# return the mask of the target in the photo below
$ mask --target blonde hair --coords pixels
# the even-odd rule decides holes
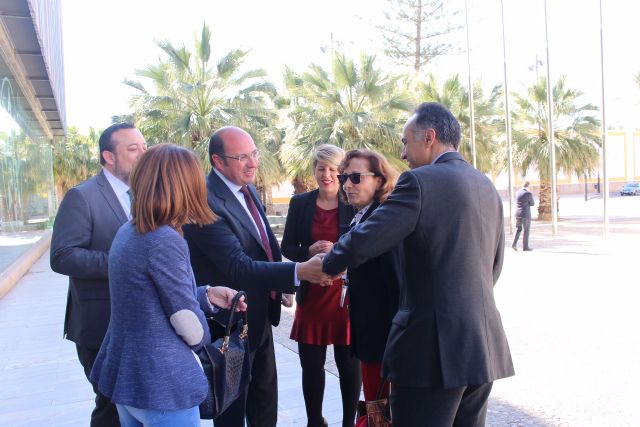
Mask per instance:
[[[171,144],[159,144],[147,150],[140,158],[133,170],[131,176],[131,190],[133,195],[132,210],[132,221],[139,233],[145,233],[156,229],[163,225],[168,225],[177,230],[188,222],[195,223],[200,226],[214,222],[217,218],[208,205],[206,188],[203,170],[195,154],[184,148]]]
[[[317,166],[318,162],[324,162],[338,167],[343,159],[346,152],[341,148],[331,144],[321,144],[314,149],[313,162],[313,169]]]
[[[344,170],[348,167],[351,160],[355,158],[362,158],[368,161],[370,171],[374,173],[382,179],[382,185],[374,192],[374,200],[380,203],[384,202],[393,190],[397,181],[399,175],[398,171],[394,168],[382,154],[371,150],[364,149],[348,150],[339,168],[340,173],[344,173]],[[345,196],[342,186],[340,186],[340,194]]]

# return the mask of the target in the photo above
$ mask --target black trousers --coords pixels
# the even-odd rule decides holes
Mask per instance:
[[[228,409],[213,421],[214,427],[244,427],[245,418],[248,427],[275,427],[277,423],[277,407],[278,397],[276,364],[271,324],[266,320],[264,332],[258,347],[250,353],[251,367],[251,381],[247,393],[230,405]]]
[[[492,386],[492,382],[480,385],[461,387],[449,389],[402,387],[392,386],[390,399],[393,427],[413,427],[418,426],[441,427],[484,427],[486,416],[488,400]]]
[[[517,247],[517,244],[521,233],[524,229],[523,238],[523,249],[529,249],[529,238],[530,230],[531,218],[516,218],[516,233],[512,245],[513,248]]]
[[[95,400],[95,407],[92,412],[90,427],[119,427],[120,423],[116,407],[108,398],[100,393],[95,384],[91,384],[96,395]],[[78,358],[84,369],[85,374],[88,379],[99,350],[87,348],[76,344]]]
[[[322,408],[325,385],[325,366],[327,346],[298,343],[299,354],[302,371],[302,386],[308,420],[307,427],[321,427],[325,425],[322,413]],[[350,346],[344,346],[334,345],[334,355],[339,374],[343,413],[342,427],[353,427],[362,383],[360,361],[352,355]]]

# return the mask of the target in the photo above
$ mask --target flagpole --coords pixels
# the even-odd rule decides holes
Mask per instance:
[[[465,0],[465,10],[466,30],[467,52],[468,76],[469,83],[468,84],[469,90],[468,94],[470,115],[470,135],[472,154],[472,160],[474,168],[477,168],[476,144],[475,137],[474,97],[473,90],[471,69],[470,52],[469,29],[468,9],[467,0]]]
[[[550,66],[549,39],[547,4],[547,0],[544,0],[545,21],[547,72],[547,93],[548,115],[548,125],[547,134],[549,141],[549,162],[551,185],[551,193],[552,199],[551,201],[552,235],[558,235],[557,212],[556,176],[555,144],[554,127],[553,119],[554,115],[553,95],[551,79]]]
[[[603,25],[602,0],[599,1],[600,25],[600,50],[601,68],[602,110],[602,150],[603,184],[603,232],[604,236],[608,236],[609,232],[609,213],[608,209],[609,193],[609,187],[607,167],[606,144],[606,138],[605,93],[604,51],[603,36]]]
[[[512,144],[512,136],[511,121],[509,103],[509,95],[507,75],[506,42],[504,12],[503,0],[501,0],[502,31],[503,45],[504,82],[505,112],[505,123],[508,149],[507,153],[508,157],[508,186],[509,208],[509,226],[510,232],[512,235],[514,230],[513,219],[513,186],[514,178]]]

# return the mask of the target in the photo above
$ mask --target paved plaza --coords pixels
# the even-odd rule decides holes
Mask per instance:
[[[638,405],[636,387],[640,380],[639,288],[640,197],[610,198],[611,227],[608,238],[603,237],[601,224],[602,200],[571,197],[560,199],[559,234],[552,236],[550,224],[533,221],[531,237],[533,252],[512,251],[508,241],[503,272],[495,291],[514,359],[516,377],[495,382],[490,404],[487,425],[492,426],[625,426],[640,425],[635,412]],[[91,390],[78,363],[73,343],[61,339],[67,288],[67,278],[50,271],[47,252],[0,302],[0,426],[87,426],[92,405]],[[274,329],[279,376],[279,426],[305,426],[306,419],[300,384],[300,370],[295,344],[288,337],[293,311],[287,310],[280,327]],[[329,360],[324,412],[331,425],[340,425],[341,407],[335,368]]]

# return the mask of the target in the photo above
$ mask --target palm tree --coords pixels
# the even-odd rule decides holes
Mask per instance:
[[[98,173],[100,169],[99,154],[99,148],[98,143],[100,131],[93,128],[89,128],[89,135],[81,135],[76,127],[69,126],[66,140],[58,142],[53,145],[53,167],[56,190],[58,200],[61,200],[68,189]]]
[[[500,98],[502,94],[502,87],[498,85],[494,86],[489,95],[485,96],[481,81],[477,81],[474,85],[474,113],[477,168],[484,173],[496,173],[503,169],[499,139],[504,129],[500,115]],[[460,151],[466,159],[470,160],[472,156],[472,151],[470,135],[470,127],[469,100],[468,91],[461,82],[457,74],[450,77],[439,87],[435,78],[431,73],[426,82],[419,82],[417,92],[419,100],[439,103],[448,108],[461,124],[463,142],[460,147]]]
[[[150,144],[169,142],[179,144],[194,150],[200,157],[205,168],[209,168],[208,151],[208,139],[217,128],[227,125],[235,125],[243,128],[251,134],[262,154],[261,164],[277,167],[260,167],[258,174],[258,187],[269,189],[272,184],[282,179],[282,168],[273,145],[278,139],[272,137],[276,131],[277,115],[272,107],[272,101],[276,94],[275,86],[265,80],[266,72],[260,69],[243,72],[241,68],[248,51],[237,49],[230,51],[214,64],[211,55],[211,31],[205,23],[196,39],[194,49],[189,51],[185,46],[177,47],[167,41],[156,41],[166,56],[157,63],[148,65],[145,69],[135,71],[136,75],[152,85],[148,89],[141,81],[125,79],[124,83],[137,90],[131,101],[134,119]]]
[[[600,122],[592,113],[598,111],[598,107],[592,104],[578,104],[582,92],[566,87],[565,76],[561,76],[553,87],[554,119],[554,135],[556,146],[556,168],[566,173],[581,176],[588,175],[596,169],[599,160],[600,134]],[[531,168],[537,168],[540,178],[540,201],[538,209],[538,219],[549,220],[551,216],[551,200],[549,144],[547,132],[548,127],[547,112],[547,86],[546,77],[540,77],[535,84],[528,88],[525,96],[515,95],[516,107],[514,114],[514,163],[523,175]]]
[[[288,99],[288,125],[286,129],[285,143],[282,149],[282,158],[293,181],[297,193],[306,190],[305,186],[312,174],[312,152],[317,144],[332,143],[346,150],[361,148],[373,149],[385,155],[400,168],[405,167],[399,158],[401,143],[399,135],[402,127],[401,117],[413,107],[410,100],[400,87],[399,78],[387,76],[374,66],[375,57],[362,54],[357,64],[340,53],[333,56],[331,73],[313,63],[307,72],[297,74],[286,67],[284,78]]]

